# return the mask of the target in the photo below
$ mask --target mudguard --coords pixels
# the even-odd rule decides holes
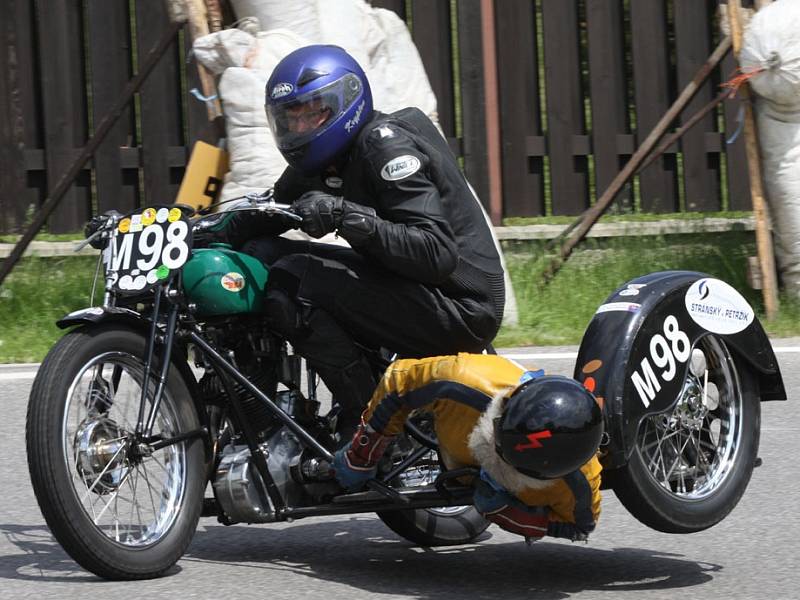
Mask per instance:
[[[685,271],[665,271],[653,273],[631,280],[611,294],[597,310],[584,335],[573,375],[598,397],[604,412],[608,442],[603,462],[605,468],[615,468],[625,464],[633,449],[639,424],[644,417],[669,410],[677,401],[687,373],[692,346],[701,338],[712,333],[724,341],[739,369],[750,368],[758,381],[761,400],[787,399],[777,361],[768,339],[752,308],[738,292],[726,283],[702,273]]]
[[[59,328],[64,329],[76,325],[96,323],[116,321],[123,322],[132,326],[136,329],[147,329],[148,322],[137,312],[129,309],[118,307],[89,307],[74,311],[66,315],[55,323]]]
[[[137,312],[127,308],[110,307],[92,307],[76,310],[66,315],[55,323],[61,330],[77,325],[101,324],[114,322],[142,332],[145,336],[149,336],[150,321],[144,318]],[[189,391],[202,422],[205,411],[199,400],[201,396],[196,378],[189,365],[187,358],[187,348],[182,344],[177,344],[172,356],[172,362],[179,370]]]

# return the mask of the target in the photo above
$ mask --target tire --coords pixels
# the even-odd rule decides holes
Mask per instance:
[[[471,542],[487,529],[489,524],[472,505],[464,506],[376,512],[380,519],[395,533],[413,543],[425,547],[466,544]],[[441,461],[437,452],[432,450],[416,463],[397,476],[391,483],[396,486],[409,487],[422,486],[432,484],[441,469]],[[403,446],[403,451],[395,453],[395,462],[421,446],[416,441],[406,437],[397,444]],[[424,422],[416,424],[430,434],[430,423]]]
[[[140,333],[110,325],[92,325],[69,332],[49,351],[35,379],[29,401],[26,435],[29,470],[36,498],[49,527],[58,542],[79,565],[101,577],[114,580],[148,579],[162,574],[180,559],[194,534],[200,514],[205,483],[203,443],[198,438],[165,447],[146,456],[136,457],[126,436],[134,430],[138,416],[146,341]],[[188,390],[175,365],[170,370],[153,432],[168,437],[201,427]],[[153,383],[148,394],[152,399]]]
[[[614,492],[630,513],[647,526],[666,533],[691,533],[709,528],[721,521],[736,505],[746,489],[756,462],[760,435],[760,400],[755,378],[743,362],[736,362],[721,339],[708,334],[695,344],[686,380],[676,406],[668,411],[643,419],[636,437],[636,445],[627,465],[611,473]]]

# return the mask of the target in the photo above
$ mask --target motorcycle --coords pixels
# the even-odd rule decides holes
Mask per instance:
[[[182,206],[154,206],[127,215],[109,214],[91,237],[105,240],[95,279],[103,266],[105,288],[101,304],[70,313],[57,322],[68,330],[45,357],[32,386],[27,417],[28,466],[37,501],[55,538],[75,561],[89,571],[107,579],[140,579],[160,576],[181,558],[192,538],[200,516],[215,516],[222,524],[287,522],[306,517],[374,512],[395,534],[422,546],[469,543],[489,526],[472,505],[471,469],[447,470],[441,461],[429,416],[413,413],[364,491],[347,493],[338,486],[332,472],[336,407],[323,414],[318,375],[266,324],[262,308],[269,269],[258,260],[220,243],[193,249],[193,235],[217,226],[235,211],[254,211],[299,221],[291,209],[267,195],[252,195],[230,210],[199,217]],[[600,449],[604,483],[639,521],[662,532],[688,533],[714,526],[730,512],[743,494],[758,459],[760,401],[786,398],[779,368],[766,335],[748,303],[728,284],[700,273],[675,271],[649,274],[622,285],[597,309],[580,346],[573,376],[595,395],[603,408],[605,431]],[[388,366],[385,349],[370,350],[376,373]]]

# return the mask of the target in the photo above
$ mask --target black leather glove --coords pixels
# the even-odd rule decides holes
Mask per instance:
[[[311,237],[319,238],[331,232],[336,231],[352,245],[358,245],[368,241],[375,231],[378,218],[374,209],[319,191],[314,190],[305,193],[293,203],[292,208],[303,220],[299,227]]]
[[[299,228],[312,237],[319,238],[338,229],[342,218],[344,200],[340,197],[336,197],[321,191],[313,190],[305,193],[292,204],[292,210],[303,218]]]

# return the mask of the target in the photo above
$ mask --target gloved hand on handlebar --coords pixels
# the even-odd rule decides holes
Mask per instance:
[[[336,452],[333,464],[336,479],[344,489],[354,491],[360,489],[371,479],[375,477],[377,470],[377,465],[386,448],[393,438],[381,434],[373,430],[362,421],[349,444]]]
[[[358,245],[369,240],[375,231],[378,217],[372,208],[345,200],[341,197],[333,196],[324,192],[315,190],[306,192],[292,204],[292,210],[302,217],[301,229],[311,237],[319,238],[329,233],[336,231],[352,245]]]
[[[532,539],[537,539],[547,535],[549,522],[548,515],[550,510],[546,507],[536,507],[526,505],[491,479],[485,471],[481,470],[481,478],[476,481],[473,500],[475,508],[488,520],[496,524],[505,530]]]

